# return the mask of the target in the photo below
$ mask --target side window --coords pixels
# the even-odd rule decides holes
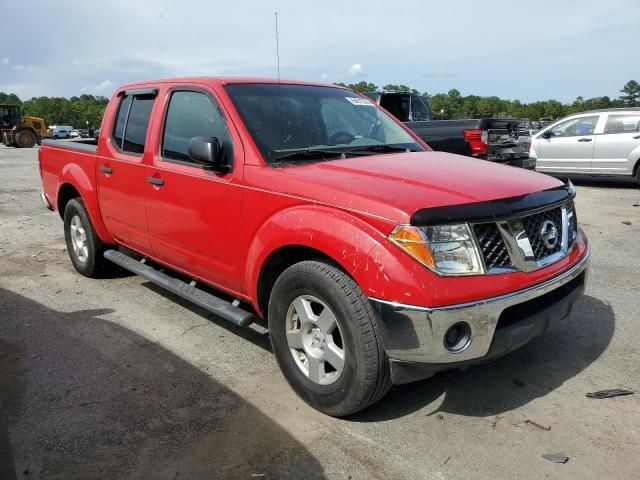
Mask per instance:
[[[381,106],[402,122],[408,121],[410,108],[410,95],[406,94],[383,94],[380,103]]]
[[[604,134],[631,133],[640,131],[640,115],[612,115],[610,114],[605,125]]]
[[[594,116],[582,117],[567,120],[552,128],[551,133],[553,137],[568,137],[577,136],[592,135],[594,131],[599,118],[599,114]]]
[[[115,144],[120,148],[122,148],[124,136],[124,130],[126,122],[126,119],[128,115],[132,100],[132,96],[126,96],[122,98],[119,106],[115,123],[113,128],[112,137]]]
[[[430,115],[425,101],[421,97],[417,96],[411,96],[411,105],[412,121],[423,121],[430,120]]]
[[[142,154],[144,150],[146,135],[154,100],[154,96],[148,95],[140,95],[138,96],[124,96],[121,101],[118,110],[112,133],[112,138],[117,147],[124,152],[136,154]]]
[[[126,126],[124,138],[124,145],[122,149],[127,152],[142,154],[144,150],[146,135],[154,99],[150,97],[136,96],[133,100]]]
[[[188,146],[191,139],[196,136],[215,137],[219,140],[226,163],[231,164],[233,149],[231,138],[225,120],[214,101],[206,94],[194,91],[175,91],[171,96],[166,114],[161,151],[161,156],[165,159],[191,162],[188,153]]]

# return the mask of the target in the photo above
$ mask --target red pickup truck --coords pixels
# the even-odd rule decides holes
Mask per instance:
[[[439,371],[489,361],[523,345],[567,315],[584,289],[589,256],[588,241],[577,225],[573,186],[537,173],[431,150],[417,136],[364,96],[338,86],[264,79],[207,77],[148,81],[122,86],[114,94],[105,113],[98,141],[44,141],[39,154],[44,204],[61,215],[70,258],[78,272],[89,277],[101,276],[112,261],[236,324],[262,323],[268,327],[276,359],[290,385],[308,404],[332,416],[347,416],[379,400],[391,386],[429,377]]]

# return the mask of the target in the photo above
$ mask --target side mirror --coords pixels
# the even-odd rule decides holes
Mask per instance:
[[[542,138],[548,139],[552,137],[553,135],[551,131],[552,130],[546,130],[542,135],[541,134]]]
[[[198,136],[191,138],[188,147],[188,154],[190,159],[197,163],[203,165],[205,169],[223,172],[229,172],[231,167],[224,162],[224,158],[222,148],[217,137],[208,137]]]

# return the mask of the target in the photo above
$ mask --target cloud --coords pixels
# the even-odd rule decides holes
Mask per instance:
[[[115,87],[115,83],[108,79],[103,81],[96,85],[92,86],[85,85],[85,86],[81,88],[81,92],[85,93],[89,93],[97,95],[106,95],[111,94]]]
[[[9,65],[11,61],[9,57],[3,57],[0,61],[1,64],[4,65]]]
[[[364,77],[366,74],[363,67],[361,63],[357,63],[350,66],[348,70],[347,74],[352,77]]]
[[[330,76],[326,73],[323,73],[321,76],[321,80],[324,81],[326,81],[329,77]]]
[[[21,71],[25,70],[26,67],[23,65],[14,65],[12,68],[12,70],[17,71]]]

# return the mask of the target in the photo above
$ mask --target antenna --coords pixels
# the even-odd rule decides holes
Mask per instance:
[[[284,149],[283,141],[282,118],[281,88],[280,73],[279,41],[278,22],[278,12],[274,12],[275,18],[276,51],[277,69],[278,91],[278,106],[279,128],[280,150],[279,156],[280,154],[281,156]]]
[[[276,46],[276,51],[277,67],[277,71],[278,85],[280,82],[280,66],[279,47],[279,43],[278,22],[278,12],[274,12],[275,18],[275,24]]]

